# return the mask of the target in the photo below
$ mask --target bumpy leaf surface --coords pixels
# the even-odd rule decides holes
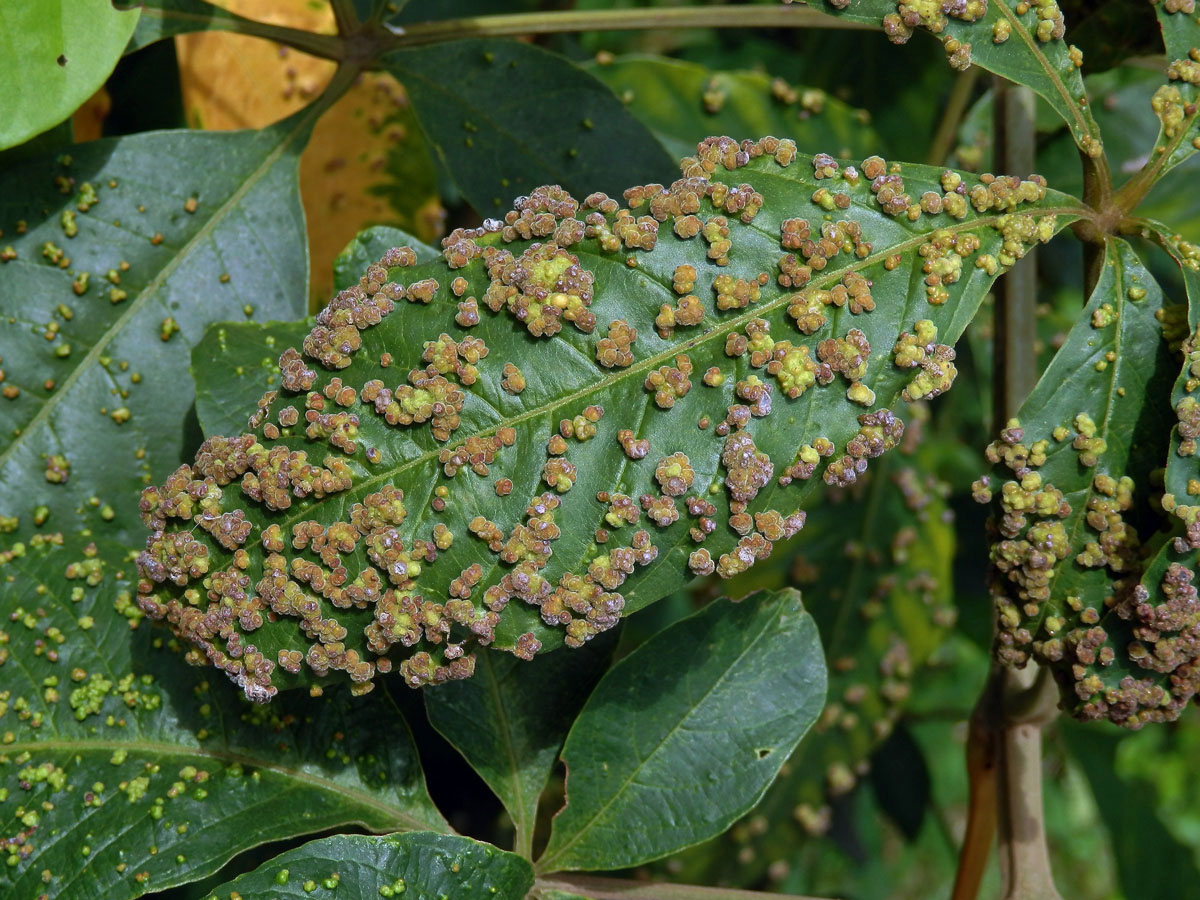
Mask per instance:
[[[61,0],[30,0],[18,3],[6,3],[0,10],[0,149],[18,145],[62,121],[94,93],[113,70],[138,21],[138,12],[118,12],[107,1],[78,3]]]
[[[515,824],[515,850],[530,857],[539,798],[575,716],[611,660],[616,632],[607,632],[576,653],[544,654],[527,663],[497,652],[480,655],[473,678],[424,693],[429,722],[454,745],[502,801]]]
[[[298,348],[283,352],[278,386],[263,394],[241,437],[210,436],[195,461],[142,498],[150,536],[140,562],[142,608],[163,618],[256,699],[337,669],[368,691],[375,670],[398,667],[412,686],[468,676],[474,662],[469,639],[526,655],[563,640],[575,646],[674,589],[688,573],[738,575],[798,529],[820,484],[848,485],[899,439],[904,425],[888,406],[942,393],[954,379],[952,343],[970,320],[995,274],[1074,215],[1075,204],[1032,181],[997,179],[971,185],[958,173],[868,159],[858,168],[823,157],[796,157],[789,141],[711,139],[684,163],[686,179],[627,191],[626,204],[593,194],[581,205],[557,188],[535,191],[505,221],[448,236],[442,261],[418,265],[411,251],[392,249],[353,287],[337,295]]]
[[[815,622],[804,610],[796,591],[755,595],[738,603],[722,599],[660,633],[612,668],[601,681],[573,725],[562,754],[567,768],[566,807],[556,815],[548,846],[538,862],[539,871],[622,868],[643,863],[719,834],[759,799],[802,736],[814,723],[825,701],[826,673]]]
[[[307,271],[302,217],[296,185],[296,156],[308,130],[303,120],[256,134],[159,133],[75,147],[66,155],[29,162],[0,174],[0,371],[0,613],[0,815],[7,865],[0,867],[0,896],[125,898],[203,876],[254,844],[356,821],[376,830],[446,827],[428,799],[408,730],[386,697],[351,708],[337,692],[316,701],[297,695],[265,717],[225,683],[183,665],[164,631],[153,636],[134,600],[136,573],[129,549],[144,537],[136,505],[141,487],[168,474],[198,439],[188,421],[192,393],[186,367],[190,346],[215,319],[253,315],[287,317],[303,313]]]
[[[1167,82],[1156,91],[1150,105],[1160,121],[1160,134],[1146,165],[1149,175],[1156,179],[1194,154],[1200,147],[1200,132],[1197,128],[1197,87],[1200,83],[1200,27],[1193,0],[1166,0],[1153,4],[1163,35],[1167,64],[1166,68]]]
[[[1102,276],[1083,314],[1018,415],[987,449],[994,474],[976,483],[977,500],[993,499],[997,519],[992,554],[999,626],[997,651],[1001,660],[1019,666],[1031,657],[1051,666],[1062,682],[1067,709],[1084,719],[1107,718],[1130,727],[1176,715],[1196,691],[1194,614],[1185,612],[1187,588],[1175,582],[1190,581],[1191,571],[1177,569],[1159,594],[1157,557],[1146,573],[1155,590],[1139,587],[1147,552],[1153,552],[1156,518],[1149,514],[1153,470],[1162,466],[1173,421],[1168,401],[1177,366],[1167,349],[1188,335],[1184,307],[1167,302],[1159,285],[1126,242],[1110,240]]]
[[[943,45],[952,66],[964,70],[973,63],[1031,89],[1045,99],[1069,126],[1078,146],[1092,157],[1102,153],[1100,135],[1091,114],[1081,78],[1082,53],[1064,40],[1066,25],[1056,0],[1021,0],[1015,4],[1005,0],[964,0],[950,4],[915,0],[827,0],[810,4],[840,18],[880,25],[894,43],[905,43],[920,28],[933,34]]]
[[[868,115],[818,89],[795,86],[761,72],[715,71],[692,62],[647,55],[631,55],[585,66],[587,70],[608,86],[676,158],[691,154],[698,141],[711,134],[788,134],[802,147],[825,147],[838,157],[866,156],[882,144],[868,123]]]
[[[495,847],[460,836],[429,833],[412,833],[403,835],[375,837],[340,835],[315,841],[281,855],[214,891],[214,899],[238,895],[245,900],[305,900],[335,896],[341,900],[376,900],[395,897],[418,900],[522,900],[533,884],[533,870],[524,859]]]

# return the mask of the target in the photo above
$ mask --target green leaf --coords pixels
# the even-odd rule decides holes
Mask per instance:
[[[389,248],[406,246],[413,249],[419,263],[432,262],[440,257],[440,251],[420,241],[401,229],[389,226],[374,226],[365,230],[352,239],[334,261],[334,286],[337,291],[345,290],[356,284],[364,271],[378,260]]]
[[[607,62],[588,64],[585,69],[607,85],[677,159],[692,153],[697,143],[712,134],[785,134],[805,149],[825,149],[840,157],[867,155],[881,144],[868,123],[866,113],[813,88],[795,87],[760,72],[715,71],[693,63],[663,57],[630,55]]]
[[[430,833],[375,837],[340,835],[316,841],[285,853],[214,891],[214,897],[228,897],[233,891],[245,900],[302,900],[335,892],[339,900],[376,900],[393,897],[415,900],[490,898],[497,900],[522,900],[533,884],[533,871],[526,861],[515,855],[465,837]]]
[[[425,704],[431,724],[460,752],[503,802],[516,827],[514,850],[530,858],[538,802],[573,719],[609,663],[614,642],[602,638],[577,653],[544,654],[528,662],[494,653],[482,654],[477,663],[475,677],[425,693]]]
[[[1097,158],[1102,152],[1101,137],[1089,109],[1079,69],[1083,56],[1064,41],[1065,23],[1057,7],[1040,7],[1032,3],[1022,4],[1026,11],[1019,14],[1011,3],[974,0],[955,6],[962,12],[944,12],[941,4],[883,0],[832,0],[813,6],[837,17],[881,26],[895,43],[905,43],[918,27],[930,31],[944,46],[953,67],[965,70],[970,63],[1029,87],[1053,107],[1068,125],[1079,148]],[[1043,19],[1042,10],[1052,14]]]
[[[249,690],[262,697],[329,671],[347,670],[365,691],[378,660],[414,685],[470,675],[474,640],[528,654],[566,642],[576,645],[674,590],[692,573],[738,574],[799,528],[822,484],[849,484],[898,439],[902,424],[888,409],[900,397],[931,396],[951,382],[950,346],[974,314],[994,276],[1032,241],[1049,237],[1078,207],[1034,182],[961,185],[982,212],[952,188],[961,176],[947,172],[944,201],[938,169],[899,165],[876,186],[851,167],[815,180],[812,157],[789,162],[786,142],[739,166],[734,143],[715,139],[701,148],[711,172],[649,201],[631,193],[632,212],[594,195],[584,210],[553,188],[533,193],[511,225],[450,235],[443,260],[419,265],[399,250],[336,299],[302,344],[325,365],[286,350],[282,393],[246,396],[255,430],[230,441],[211,435],[195,472],[213,477],[204,511],[179,505],[192,469],[144,498],[149,537],[142,603],[238,678],[243,671],[226,646],[182,619],[188,579],[167,545],[184,540],[198,567],[227,568],[235,555],[195,525],[195,516],[247,516],[247,619],[229,634],[264,655]],[[253,374],[272,347],[196,370],[203,394],[211,377],[226,382],[231,364]],[[929,213],[889,193],[888,178],[902,178],[906,195],[955,212]],[[670,203],[696,204],[710,235],[682,238],[702,220],[670,213]],[[292,452],[291,473],[262,494],[263,477]],[[337,552],[321,537],[316,551],[301,534],[342,531]],[[526,241],[534,228],[563,242]],[[253,612],[271,609],[279,619],[258,624]],[[876,157],[863,166],[877,175],[888,167]],[[707,171],[694,157],[688,171]],[[818,158],[823,175],[835,164]]]
[[[1065,707],[1081,718],[1107,718],[1134,728],[1146,720],[1175,715],[1196,688],[1142,667],[1158,665],[1152,657],[1137,664],[1128,656],[1137,603],[1130,591],[1114,592],[1114,577],[1135,582],[1140,570],[1139,527],[1145,520],[1153,470],[1162,465],[1173,418],[1168,403],[1174,367],[1165,341],[1186,335],[1180,306],[1164,306],[1163,292],[1126,242],[1114,239],[1108,243],[1103,271],[1087,307],[1019,413],[987,451],[994,473],[975,486],[978,500],[994,496],[998,533],[992,546],[999,625],[997,649],[1001,661],[1020,666],[1031,657],[1052,667],[1062,681]],[[1148,541],[1157,522],[1152,521],[1140,539]]]
[[[1185,12],[1186,7],[1171,3],[1155,3],[1154,7],[1163,33],[1167,63],[1167,83],[1158,88],[1152,99],[1152,108],[1160,122],[1160,133],[1143,171],[1136,175],[1135,180],[1147,179],[1154,183],[1167,172],[1193,155],[1200,147],[1200,131],[1196,130],[1198,86],[1200,79],[1200,25],[1193,13]]]
[[[429,141],[473,207],[483,216],[501,215],[513,195],[527,193],[538,185],[556,183],[580,196],[595,190],[617,193],[630,183],[669,179],[675,164],[646,128],[631,115],[601,82],[564,58],[522,42],[487,39],[471,39],[393,52],[383,57],[380,64],[402,82]],[[449,70],[456,74],[450,81],[440,75]],[[528,102],[536,89],[538,102]]]
[[[6,3],[0,13],[0,89],[0,149],[17,146],[64,120],[98,90],[113,70],[139,19],[136,12],[126,13],[115,10],[107,0],[72,2],[65,0],[29,0],[17,3]]]
[[[83,891],[108,898],[128,898],[210,874],[238,852],[261,843],[354,822],[378,830],[446,827],[427,796],[413,741],[393,704],[384,695],[350,706],[339,688],[318,701],[298,694],[265,715],[222,679],[180,663],[177,642],[146,624],[135,600],[135,572],[130,551],[141,528],[136,506],[142,486],[171,472],[192,440],[187,419],[193,396],[186,370],[190,346],[214,319],[240,315],[248,303],[256,316],[293,316],[303,312],[308,268],[295,162],[308,130],[302,118],[256,133],[163,132],[73,147],[67,155],[31,161],[0,174],[1,309],[0,454],[0,614],[0,812],[11,852],[0,874],[0,895],[72,897]]]
[[[621,868],[641,864],[719,834],[758,801],[805,732],[813,725],[825,701],[826,673],[815,623],[802,607],[797,591],[756,595],[737,604],[723,599],[664,631],[612,668],[595,690],[570,731],[562,756],[567,768],[566,807],[556,815],[549,843],[538,863],[539,871]]]

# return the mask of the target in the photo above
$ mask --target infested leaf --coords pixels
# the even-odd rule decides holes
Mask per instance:
[[[1186,645],[1169,636],[1187,625],[1170,621],[1171,604],[1155,601],[1145,608],[1137,585],[1145,564],[1143,545],[1154,546],[1157,520],[1146,515],[1154,490],[1152,471],[1163,464],[1173,417],[1165,402],[1175,367],[1167,348],[1188,334],[1182,306],[1169,304],[1161,289],[1127,243],[1113,238],[1107,245],[1103,272],[1088,305],[1018,415],[987,448],[994,472],[974,485],[980,501],[992,499],[997,521],[991,552],[998,619],[997,653],[1002,663],[1022,665],[1031,658],[1051,666],[1063,687],[1065,708],[1083,719],[1107,718],[1129,727],[1176,715],[1195,692]],[[1164,631],[1162,648],[1156,652],[1146,623],[1158,618]]]
[[[345,670],[363,692],[377,669],[397,667],[412,686],[470,675],[475,640],[529,656],[542,647],[580,643],[672,590],[689,574],[739,574],[800,528],[819,484],[847,485],[899,439],[903,424],[889,406],[942,392],[954,378],[952,343],[970,319],[995,275],[1072,216],[1076,206],[1032,180],[988,179],[969,188],[960,174],[869,159],[859,169],[828,157],[795,157],[788,142],[711,139],[684,165],[689,179],[627,191],[627,205],[593,194],[582,208],[559,189],[540,189],[503,223],[448,236],[442,261],[418,265],[411,251],[391,250],[322,314],[299,350],[284,351],[279,392],[259,395],[243,437],[210,436],[196,462],[142,497],[151,536],[141,560],[143,608],[163,617],[258,699],[332,670]],[[215,639],[204,609],[233,629]],[[229,605],[217,599],[226,590],[245,593]],[[244,362],[261,371],[262,352]]]
[[[719,834],[759,799],[802,736],[814,723],[825,700],[826,674],[816,627],[794,590],[753,596],[738,604],[722,599],[661,632],[613,667],[601,681],[573,725],[562,754],[567,769],[566,806],[555,817],[549,843],[538,863],[538,871],[615,869],[641,864]]]
[[[917,30],[926,30],[942,43],[951,66],[964,71],[972,63],[1017,83],[1026,85],[1047,101],[1068,125],[1078,146],[1090,157],[1099,158],[1103,151],[1100,134],[1092,117],[1079,70],[1084,59],[1081,51],[1065,41],[1066,22],[1057,2],[1020,2],[1015,4],[1002,0],[973,0],[952,4],[929,3],[918,0],[826,0],[812,6],[837,17],[880,26],[894,43],[905,43]]]
[[[465,837],[431,833],[379,836],[339,835],[312,842],[281,855],[215,890],[215,896],[239,896],[246,900],[309,900],[315,893],[335,892],[339,900],[377,900],[381,898],[493,898],[497,900],[523,900],[534,881],[530,864],[515,855]]]
[[[203,877],[249,846],[354,822],[376,830],[447,828],[427,796],[412,736],[386,695],[349,707],[339,687],[322,700],[295,695],[267,711],[249,704],[232,686],[180,663],[177,644],[142,620],[130,550],[141,537],[135,498],[142,487],[169,474],[193,439],[188,421],[193,395],[186,369],[189,349],[212,321],[232,317],[293,317],[303,313],[307,271],[295,160],[308,132],[303,118],[260,133],[162,132],[77,146],[11,167],[0,178],[0,409],[0,605],[0,809],[8,863],[0,869],[0,896],[75,897],[82,892],[120,900]]]

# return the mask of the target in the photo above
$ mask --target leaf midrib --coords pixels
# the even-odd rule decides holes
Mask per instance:
[[[85,371],[90,370],[108,346],[137,314],[153,299],[166,281],[201,242],[208,239],[219,224],[234,211],[248,193],[271,169],[297,137],[305,132],[316,112],[311,112],[296,121],[295,126],[282,135],[277,145],[200,228],[160,270],[126,309],[97,339],[86,354],[54,393],[44,401],[40,409],[0,455],[0,472],[57,407],[62,400],[70,395],[75,384]]]
[[[552,854],[544,855],[535,866],[536,872],[555,871],[550,862],[563,856],[566,850],[575,844],[592,828],[594,823],[623,795],[640,771],[656,756],[663,746],[681,730],[684,723],[689,720],[697,708],[723,684],[744,658],[761,640],[774,620],[765,616],[758,632],[701,696],[690,705],[685,713],[638,763],[618,788],[613,792],[608,801],[580,826],[572,837]],[[568,765],[564,810],[569,806],[569,769]],[[566,760],[564,751],[564,765]]]
[[[407,459],[397,465],[353,485],[350,490],[358,494],[377,485],[391,481],[404,472],[437,458],[443,451],[457,448],[470,437],[489,436],[504,427],[513,427],[528,420],[551,413],[559,407],[573,403],[631,377],[638,376],[699,346],[719,338],[755,319],[787,305],[798,292],[792,291],[766,303],[753,305],[745,313],[714,326],[708,331],[563,396],[474,432],[457,441]],[[813,279],[803,290],[818,289],[836,282],[849,272],[860,271],[893,255],[905,252],[927,241],[934,231],[962,232],[983,226],[993,227],[1000,218],[1006,215],[1026,213],[1041,216],[1080,215],[1081,208],[1064,206],[1013,211],[977,218],[921,233],[905,241],[897,243],[842,268],[823,270],[821,277]],[[276,522],[283,530],[308,517],[329,499],[321,499]],[[330,499],[341,495],[329,495]]]

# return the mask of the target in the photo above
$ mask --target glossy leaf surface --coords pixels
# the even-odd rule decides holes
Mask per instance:
[[[340,835],[312,842],[282,855],[214,891],[214,895],[223,898],[235,893],[245,900],[305,900],[333,893],[341,900],[377,900],[381,897],[402,897],[406,900],[475,900],[522,900],[534,882],[530,864],[515,855],[461,836],[420,832],[376,837]]]
[[[862,173],[827,160],[796,157],[785,142],[739,166],[736,143],[713,140],[689,166],[700,173],[648,201],[631,192],[632,212],[595,196],[584,210],[559,192],[539,191],[499,230],[453,234],[444,251],[456,268],[397,251],[331,304],[302,345],[325,364],[287,351],[280,394],[246,404],[254,434],[231,441],[212,437],[198,465],[147,497],[147,522],[156,530],[143,563],[146,608],[210,645],[205,652],[258,698],[311,678],[309,672],[345,669],[365,691],[379,656],[416,685],[471,673],[470,636],[528,655],[563,640],[576,645],[672,590],[690,573],[736,575],[797,529],[820,484],[849,484],[899,439],[903,425],[888,408],[898,399],[935,396],[954,379],[951,348],[1003,264],[1065,224],[1074,206],[1033,182],[997,181],[972,185],[940,170],[867,160]],[[254,646],[253,674],[178,600],[192,575],[168,547],[181,541],[180,517],[235,524],[248,560],[221,547],[196,528],[185,551],[214,573],[240,558],[249,568],[229,575],[248,588],[235,646]],[[191,480],[208,496],[206,511],[178,504]],[[336,552],[324,536],[311,548],[299,532],[344,532]],[[198,370],[202,393],[209,377],[228,381],[232,358],[214,376]],[[239,362],[260,372],[263,352]],[[705,220],[672,204],[693,204]],[[257,493],[264,505],[240,505]]]
[[[799,740],[815,721],[825,701],[826,675],[817,629],[794,590],[754,595],[738,603],[720,600],[660,633],[612,668],[597,687],[572,728],[562,755],[567,768],[566,807],[556,815],[547,850],[538,862],[539,871],[622,868],[646,862],[721,833],[761,797]]]
[[[189,417],[193,396],[187,370],[190,346],[215,319],[252,315],[290,317],[303,312],[307,272],[295,159],[307,133],[303,120],[267,132],[217,135],[167,132],[92,143],[50,158],[29,161],[0,174],[1,265],[0,477],[6,487],[0,500],[0,750],[0,812],[11,852],[0,875],[0,895],[125,898],[201,877],[252,845],[353,822],[375,829],[446,827],[428,798],[408,729],[387,697],[348,707],[338,690],[322,700],[293,696],[265,717],[226,684],[182,663],[179,645],[144,621],[134,598],[137,578],[129,549],[141,538],[137,499],[141,486],[168,474],[198,439]]]
[[[27,0],[4,4],[0,11],[0,150],[20,144],[64,120],[100,88],[114,68],[137,23],[138,13],[116,11],[107,0]]]

